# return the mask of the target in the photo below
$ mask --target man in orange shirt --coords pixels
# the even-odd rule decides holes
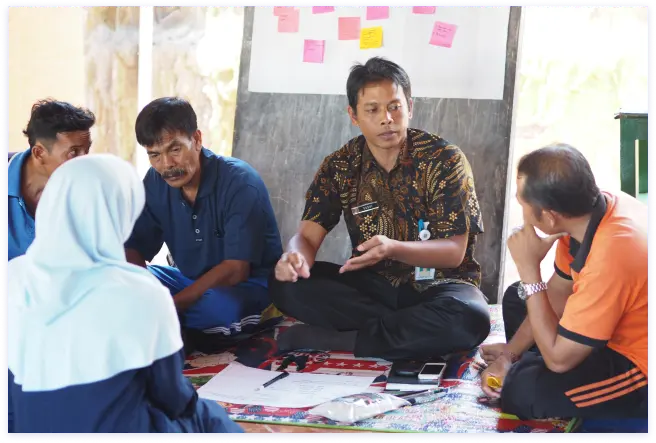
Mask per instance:
[[[508,247],[519,272],[521,281],[511,286],[504,295],[503,309],[508,344],[484,346],[481,353],[489,365],[482,375],[482,387],[489,397],[500,397],[502,410],[526,418],[571,417],[600,418],[647,417],[648,275],[647,207],[624,193],[613,194],[599,191],[588,163],[579,151],[568,145],[553,145],[535,151],[522,158],[518,167],[517,198],[523,209],[524,226],[515,229],[508,241]],[[555,272],[548,283],[543,282],[539,264],[558,239]],[[503,383],[501,391],[491,388],[488,383],[493,375]],[[549,235],[545,238],[538,237],[534,228]]]

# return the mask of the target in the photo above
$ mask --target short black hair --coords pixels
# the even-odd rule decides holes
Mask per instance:
[[[194,110],[188,101],[178,97],[163,97],[154,100],[144,107],[139,114],[136,120],[135,127],[136,136],[138,143],[142,146],[152,146],[160,142],[164,132],[180,132],[190,137],[198,130],[197,117]]]
[[[576,217],[591,214],[600,194],[600,190],[597,185],[591,168],[588,162],[581,152],[567,144],[559,143],[549,145],[529,153],[522,157],[518,166],[518,176],[524,177],[524,185],[521,198],[534,208],[537,214],[543,210],[550,210],[555,211],[567,217]]]
[[[30,119],[23,133],[28,139],[29,146],[32,147],[40,140],[49,151],[51,148],[51,143],[57,139],[57,134],[76,131],[88,131],[95,123],[95,117],[93,113],[87,109],[74,106],[72,104],[48,98],[43,100],[38,101],[32,106]]]
[[[402,87],[407,100],[410,101],[411,95],[411,85],[409,77],[405,70],[397,64],[382,57],[372,57],[364,64],[358,63],[352,66],[347,81],[346,89],[349,106],[356,112],[359,92],[369,83],[387,80],[391,81],[398,86]]]

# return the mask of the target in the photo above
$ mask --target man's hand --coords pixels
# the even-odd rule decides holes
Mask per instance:
[[[176,308],[179,312],[183,312],[186,310],[198,301],[202,295],[202,292],[199,296],[190,291],[190,285],[173,296],[173,301]]]
[[[539,269],[542,261],[553,245],[554,242],[568,233],[562,233],[554,234],[544,238],[538,236],[533,226],[529,224],[514,229],[508,240],[507,245],[513,260],[521,276],[524,270],[528,275]],[[538,282],[529,282],[533,284]]]
[[[358,246],[357,250],[361,252],[366,252],[362,256],[350,258],[340,269],[340,273],[357,270],[375,265],[377,263],[392,256],[393,245],[397,242],[383,235],[376,235]]]
[[[493,388],[488,385],[488,378],[495,377],[502,385],[505,378],[512,365],[510,358],[506,355],[502,354],[486,369],[484,371],[481,375],[481,388],[488,397],[493,398],[500,398],[501,387]]]
[[[278,281],[285,282],[296,282],[299,276],[306,279],[310,277],[310,269],[306,260],[302,254],[298,252],[291,252],[289,253],[284,253],[276,265],[275,270],[275,277]]]
[[[493,362],[503,353],[510,355],[510,352],[507,344],[503,343],[494,343],[496,344],[484,345],[480,346],[479,350],[480,354],[483,359],[487,364],[491,364]]]

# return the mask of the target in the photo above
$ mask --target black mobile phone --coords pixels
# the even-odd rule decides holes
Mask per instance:
[[[426,362],[420,361],[398,361],[393,363],[393,369],[392,373],[395,375],[417,377],[424,366]]]

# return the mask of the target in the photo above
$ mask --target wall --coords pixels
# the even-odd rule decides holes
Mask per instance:
[[[26,139],[21,132],[29,120],[31,107],[37,100],[50,97],[80,105],[85,105],[84,24],[87,12],[84,8],[48,7],[10,7],[8,11],[8,77],[9,151],[15,151],[27,148]]]

